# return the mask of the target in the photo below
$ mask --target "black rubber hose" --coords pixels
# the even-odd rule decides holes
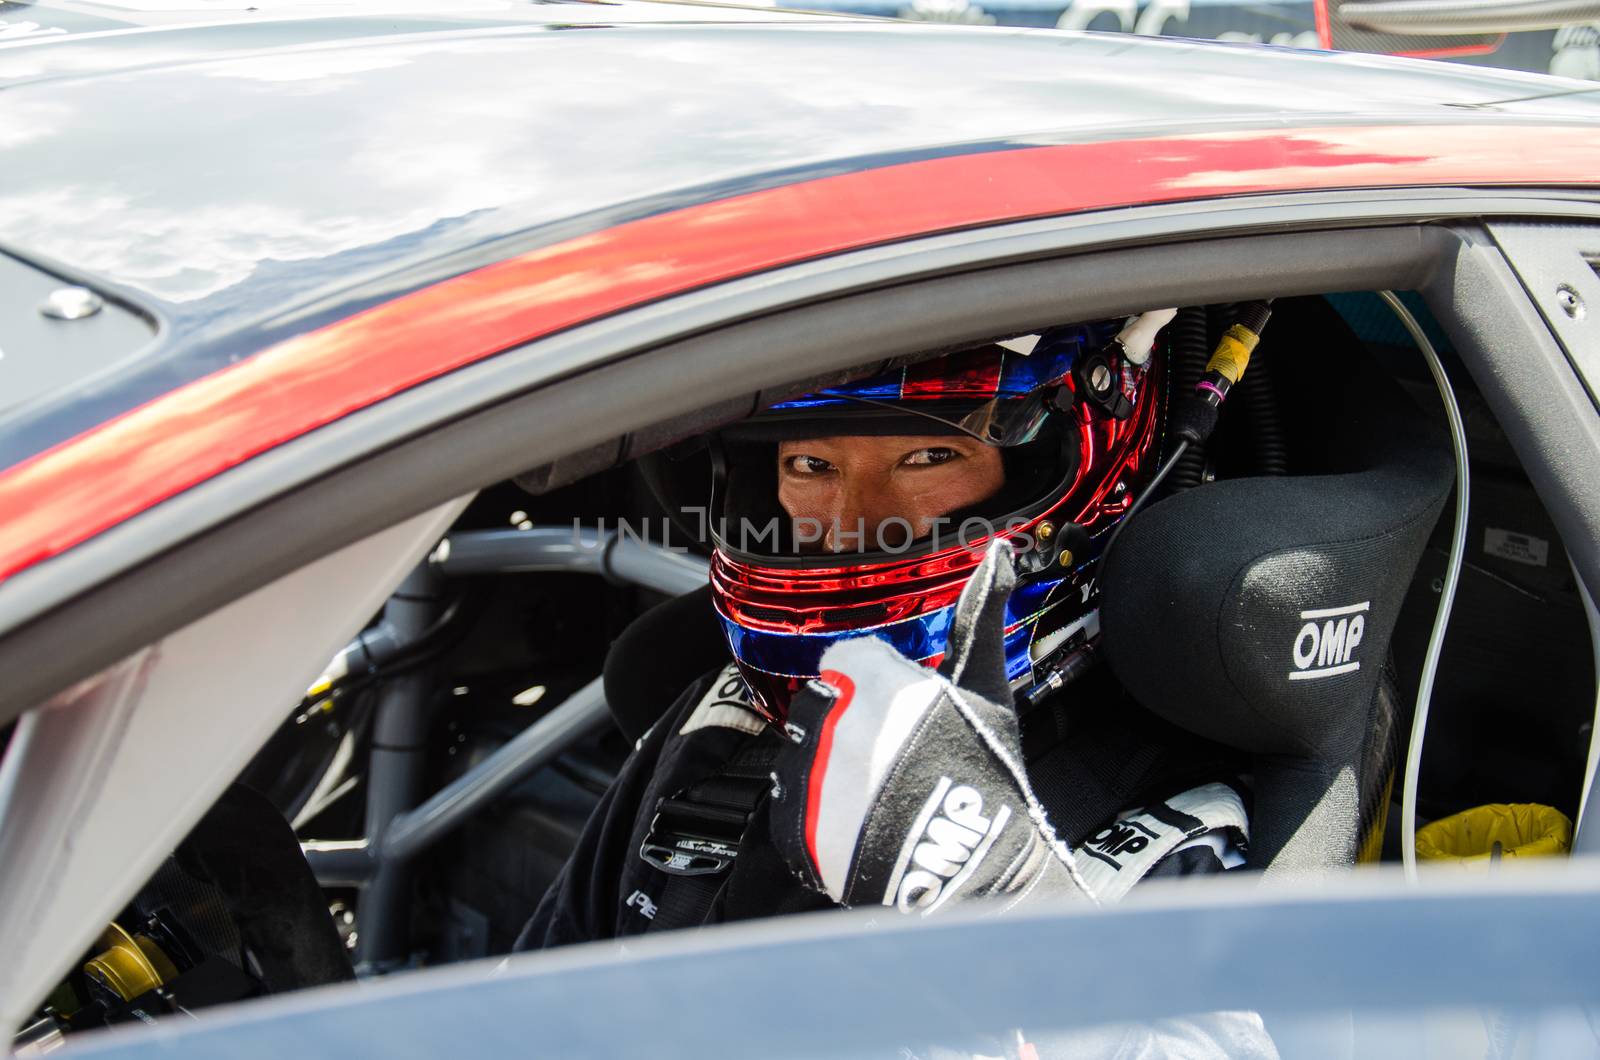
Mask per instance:
[[[1257,473],[1264,476],[1281,476],[1287,473],[1288,454],[1279,407],[1271,377],[1271,357],[1259,346],[1252,356],[1249,371],[1240,382],[1237,392],[1239,402],[1245,407],[1253,438]]]
[[[1204,306],[1182,307],[1171,325],[1173,357],[1173,398],[1179,402],[1191,394],[1203,375],[1212,347],[1208,341],[1207,312]],[[1176,461],[1166,480],[1168,490],[1174,493],[1199,485],[1203,474],[1206,456],[1203,446],[1190,446]]]
[[[1207,352],[1214,351],[1226,329],[1234,323],[1240,307],[1240,303],[1220,303],[1206,307],[1207,315]]]
[[[1255,470],[1258,475],[1281,476],[1287,474],[1287,449],[1280,412],[1271,376],[1270,351],[1258,345],[1251,357],[1249,369],[1234,391],[1234,400],[1245,408],[1245,418],[1253,445]],[[1226,329],[1237,322],[1261,335],[1270,316],[1270,303],[1257,301],[1225,304],[1211,307],[1209,340],[1215,344]]]

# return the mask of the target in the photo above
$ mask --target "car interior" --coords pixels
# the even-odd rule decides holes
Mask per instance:
[[[476,492],[436,547],[292,709],[232,785],[55,990],[17,1042],[319,984],[505,954],[573,848],[582,827],[634,745],[691,681],[725,663],[728,652],[703,579],[708,542],[662,501],[660,467],[687,478],[703,473],[703,436],[750,412],[738,402],[719,402],[520,473]],[[1445,403],[1406,323],[1373,290],[1279,296],[1252,363],[1204,448],[1189,450],[1134,520],[1099,582],[1103,645],[1094,665],[1022,722],[1030,763],[1048,758],[1086,724],[1116,727],[1132,756],[1151,727],[1177,726],[1248,757],[1256,792],[1250,872],[1325,870],[1400,861],[1403,765],[1431,637],[1451,568],[1456,467]],[[1414,798],[1421,823],[1488,803],[1537,803],[1578,818],[1595,710],[1594,656],[1583,592],[1552,520],[1485,397],[1422,296],[1400,295],[1444,366],[1464,428],[1472,498]],[[1289,655],[1194,618],[1250,602],[1270,573],[1239,577],[1262,553],[1288,551],[1316,571],[1327,600],[1391,601],[1390,619],[1369,621],[1363,638],[1386,658],[1351,695],[1281,679]],[[1239,305],[1183,305],[1151,361],[1168,396],[1192,386]],[[800,393],[943,352],[938,346],[804,379],[761,397]],[[1153,606],[1153,583],[1185,604]],[[386,833],[382,858],[368,846]]]

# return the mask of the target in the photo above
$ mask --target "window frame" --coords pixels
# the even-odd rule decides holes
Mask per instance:
[[[630,434],[669,421],[684,430],[740,415],[796,379],[798,363],[812,377],[944,343],[974,340],[1067,318],[1111,315],[1166,304],[1388,288],[1421,290],[1487,395],[1512,378],[1537,378],[1544,391],[1500,395],[1496,411],[1524,460],[1588,584],[1600,584],[1600,487],[1553,474],[1548,455],[1580,445],[1600,451],[1600,421],[1560,348],[1477,219],[1494,215],[1600,221],[1600,197],[1583,193],[1418,189],[1253,196],[1095,213],[942,234],[814,261],[718,285],[592,322],[463,368],[280,446],[12,579],[0,597],[0,666],[19,678],[0,694],[0,722],[156,637],[320,556],[462,493],[566,455],[614,442],[616,458],[628,456]],[[1510,348],[1528,363],[1502,364]]]

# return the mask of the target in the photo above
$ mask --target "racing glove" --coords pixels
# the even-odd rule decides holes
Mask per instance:
[[[1003,638],[1006,602],[1015,581],[1008,544],[996,541],[966,586],[956,606],[946,655],[937,672],[910,661],[876,637],[855,638],[834,644],[822,656],[822,673],[792,700],[785,742],[776,759],[770,812],[773,841],[802,882],[845,906],[885,904],[906,913],[932,914],[956,900],[987,896],[1001,901],[1000,912],[1033,898],[1094,900],[1066,845],[1057,838],[1028,782],[1006,669]]]

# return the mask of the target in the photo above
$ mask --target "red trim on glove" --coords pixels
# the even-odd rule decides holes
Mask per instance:
[[[836,702],[824,721],[818,741],[817,751],[810,774],[806,811],[805,838],[808,853],[820,879],[822,875],[816,840],[822,785],[832,747],[834,729],[842,715],[852,702],[855,691],[854,682],[847,675],[831,669],[822,672],[816,679],[837,692]]]

